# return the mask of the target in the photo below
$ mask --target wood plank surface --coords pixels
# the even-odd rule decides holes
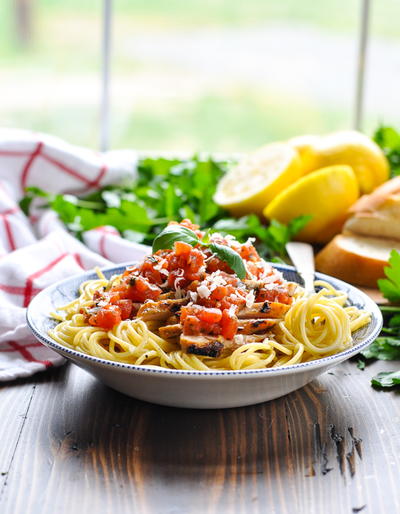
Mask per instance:
[[[377,362],[361,372],[352,362],[340,365],[302,389],[275,401],[243,408],[222,410],[185,410],[156,406],[132,399],[105,387],[85,372],[72,365],[38,375],[32,379],[4,386],[0,389],[0,464],[1,480],[0,513],[5,514],[69,514],[73,512],[119,513],[212,513],[343,514],[359,512],[372,514],[400,512],[399,470],[400,466],[400,396],[397,391],[379,392],[369,386],[369,377],[378,371],[392,369],[397,363]]]

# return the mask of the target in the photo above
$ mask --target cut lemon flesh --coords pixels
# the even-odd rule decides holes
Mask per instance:
[[[225,208],[235,215],[239,216],[251,213],[261,214],[266,205],[281,191],[289,186],[302,176],[301,162],[297,151],[287,143],[273,143],[264,146],[247,157],[224,176],[218,185],[214,200],[219,205]]]
[[[315,171],[303,177],[280,193],[275,198],[263,211],[265,216],[270,219],[275,219],[283,223],[287,223],[294,218],[301,215],[311,215],[312,219],[301,232],[297,235],[296,239],[308,242],[323,243],[328,241],[341,230],[343,224],[346,219],[348,208],[359,198],[359,189],[356,177],[351,167],[343,165],[337,165]]]

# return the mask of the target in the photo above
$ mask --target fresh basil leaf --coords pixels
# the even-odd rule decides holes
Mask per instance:
[[[237,252],[231,248],[227,246],[216,243],[212,243],[209,247],[219,258],[228,264],[228,265],[236,274],[242,281],[246,276],[246,269],[243,260]]]
[[[162,249],[171,249],[175,242],[179,241],[187,243],[194,246],[200,242],[196,234],[191,230],[185,227],[178,225],[172,224],[174,225],[168,225],[161,233],[157,235],[153,242],[152,251],[154,253]]]
[[[357,364],[357,368],[361,370],[364,370],[366,365],[365,361],[361,359],[358,359]]]
[[[371,384],[375,386],[387,388],[385,387],[392,387],[396,385],[400,385],[400,370],[393,372],[381,372],[379,373],[371,379]]]
[[[384,297],[393,303],[400,302],[400,253],[395,250],[392,250],[390,255],[389,262],[389,266],[385,267],[384,271],[387,278],[378,280],[378,286]]]

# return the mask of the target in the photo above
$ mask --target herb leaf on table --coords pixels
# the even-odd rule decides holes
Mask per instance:
[[[385,388],[386,387],[392,387],[396,385],[400,385],[400,370],[393,372],[382,372],[378,373],[375,377],[373,377],[371,381],[372,385]]]
[[[358,364],[359,369],[361,363],[371,359],[394,361],[395,360],[400,360],[400,305],[381,305],[380,307],[384,320],[384,324],[379,337],[365,350],[360,353],[362,359],[359,359]],[[389,266],[385,267],[384,271],[387,278],[378,280],[378,286],[384,297],[393,303],[400,303],[400,255],[396,250],[392,250],[389,260]],[[371,384],[376,386],[385,387],[391,387],[400,383],[400,370],[392,372],[383,372],[379,373],[371,379]]]
[[[385,267],[384,271],[387,278],[378,280],[378,286],[384,297],[393,303],[400,302],[400,254],[396,250],[392,250],[390,255],[389,262],[389,266]]]

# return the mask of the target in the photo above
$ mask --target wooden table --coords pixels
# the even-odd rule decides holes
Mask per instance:
[[[0,390],[0,514],[145,513],[262,513],[293,514],[400,513],[400,396],[398,391],[380,392],[370,388],[369,377],[379,371],[392,369],[397,363],[376,362],[361,372],[354,363],[342,364],[304,388],[280,399],[251,407],[215,411],[183,410],[156,406],[132,399],[107,388],[83,371],[71,365],[37,375],[30,379],[4,385]]]

